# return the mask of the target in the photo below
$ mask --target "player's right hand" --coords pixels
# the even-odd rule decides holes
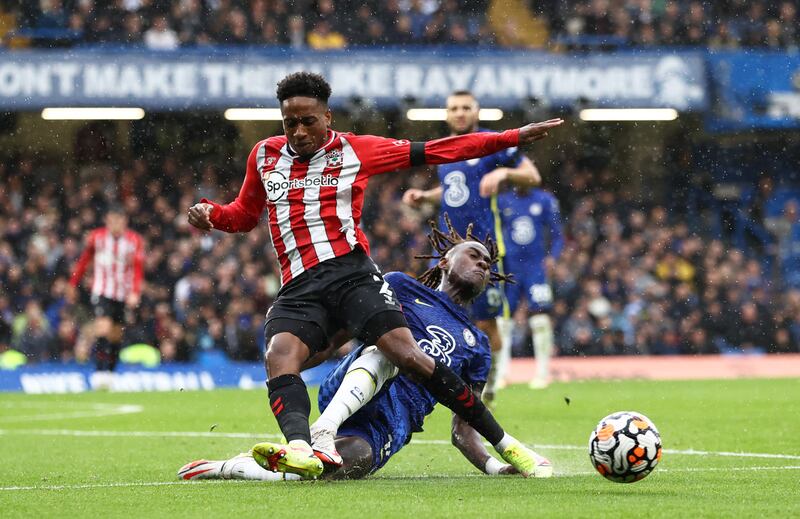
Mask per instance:
[[[208,231],[214,228],[210,220],[211,212],[213,208],[213,204],[203,203],[198,203],[188,209],[188,220],[190,224],[199,229],[206,231]]]
[[[403,203],[412,207],[417,208],[424,202],[424,191],[419,189],[411,188],[406,191],[403,195],[402,200]]]
[[[519,129],[519,144],[527,144],[544,138],[548,135],[548,131],[551,129],[561,125],[564,121],[560,118],[552,119],[543,122],[531,123]]]

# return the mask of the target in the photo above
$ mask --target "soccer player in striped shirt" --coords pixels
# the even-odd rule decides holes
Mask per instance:
[[[317,74],[301,72],[288,75],[278,84],[277,97],[280,102],[285,134],[259,141],[249,155],[243,187],[235,201],[225,206],[205,199],[188,209],[189,222],[199,229],[238,232],[254,229],[266,207],[270,233],[281,267],[283,284],[266,318],[268,391],[272,411],[288,443],[280,468],[309,478],[322,474],[323,464],[312,448],[309,426],[310,400],[299,372],[311,357],[327,347],[333,332],[341,329],[368,344],[374,344],[403,372],[415,375],[434,398],[451,409],[494,445],[511,447],[520,443],[506,434],[480,400],[475,398],[468,385],[445,364],[434,361],[416,345],[393,291],[369,256],[369,243],[359,227],[365,189],[370,176],[423,164],[437,164],[487,155],[506,148],[538,140],[563,122],[557,119],[499,133],[477,133],[423,142],[337,132],[330,128],[331,114],[327,103],[332,91],[326,80]],[[340,465],[339,456],[325,461]]]
[[[91,300],[94,310],[95,319],[93,325],[95,340],[94,350],[97,370],[103,375],[98,375],[96,379],[105,385],[108,372],[114,371],[118,358],[125,321],[125,308],[136,308],[139,304],[142,290],[144,254],[143,238],[136,232],[128,228],[127,216],[121,207],[112,207],[107,212],[105,218],[105,226],[93,230],[88,234],[85,247],[75,266],[70,281],[71,297],[75,297],[76,290],[82,279],[90,263],[93,263],[93,274],[91,284]]]

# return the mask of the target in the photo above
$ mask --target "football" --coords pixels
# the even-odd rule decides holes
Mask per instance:
[[[653,422],[641,413],[624,411],[611,414],[602,419],[590,435],[589,444],[589,455],[594,468],[608,480],[620,483],[631,483],[643,479],[658,465],[662,455],[662,445],[660,435]]]

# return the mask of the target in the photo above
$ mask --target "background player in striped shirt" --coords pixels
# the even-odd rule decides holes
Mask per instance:
[[[95,338],[94,350],[97,369],[100,373],[114,371],[117,362],[123,334],[126,307],[132,309],[139,305],[142,290],[144,254],[143,238],[136,232],[128,228],[128,219],[122,207],[111,207],[105,215],[105,226],[93,230],[88,234],[84,249],[76,263],[70,281],[70,296],[74,301],[78,287],[90,263],[94,263],[91,281],[91,301],[94,311],[93,331]],[[99,376],[98,381],[102,382],[102,376]]]
[[[468,387],[447,365],[435,362],[417,347],[392,290],[368,255],[369,245],[359,226],[365,188],[370,176],[417,165],[442,163],[489,155],[503,149],[540,139],[564,121],[557,119],[499,133],[471,134],[425,142],[341,133],[330,128],[331,114],[327,103],[332,91],[326,80],[317,74],[301,72],[289,75],[278,84],[277,97],[280,102],[285,134],[258,142],[248,158],[245,180],[236,201],[223,206],[205,199],[189,209],[189,223],[203,230],[218,229],[228,232],[248,231],[255,226],[266,207],[272,242],[282,268],[283,284],[267,315],[266,334],[269,346],[266,357],[270,406],[288,443],[282,463],[288,471],[312,477],[322,474],[323,465],[312,449],[309,427],[310,401],[299,371],[310,357],[327,346],[334,331],[341,329],[369,344],[376,344],[401,371],[415,374],[436,399],[453,410],[494,445],[518,443],[506,434],[480,400],[476,400]]]
[[[497,192],[508,185],[524,187],[537,185],[541,180],[540,173],[531,160],[521,153],[517,147],[511,147],[486,156],[437,166],[437,172],[440,185],[430,190],[409,189],[404,193],[403,202],[415,208],[426,202],[440,205],[440,225],[443,225],[444,213],[448,214],[459,232],[464,233],[469,224],[473,224],[475,236],[494,236],[502,258],[505,252],[497,203]],[[497,287],[491,287],[471,305],[470,314],[480,329],[488,335],[492,346],[493,358],[492,367],[485,393],[485,401],[493,401],[496,385],[496,371],[500,363],[501,339],[496,318],[508,309],[502,284]],[[452,136],[474,132],[490,132],[479,127],[479,103],[470,91],[455,91],[448,97],[446,103],[447,117],[446,121]]]

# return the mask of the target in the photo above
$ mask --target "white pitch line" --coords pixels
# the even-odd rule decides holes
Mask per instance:
[[[80,411],[49,413],[40,413],[32,415],[23,415],[5,416],[0,419],[0,423],[6,423],[36,421],[56,420],[80,418],[90,418],[139,413],[143,411],[143,406],[132,404],[113,404],[93,403],[91,404],[77,404],[80,406],[89,408],[86,410]],[[13,405],[7,405],[12,403],[6,403],[3,407],[10,408],[18,407],[21,408],[42,408],[46,406],[21,405],[17,406]]]
[[[764,466],[742,467],[709,467],[665,468],[656,468],[654,472],[659,473],[684,473],[707,472],[728,472],[751,471],[767,471],[790,470],[800,470],[800,465],[790,465],[786,466]],[[556,471],[555,475],[563,477],[597,475],[597,471],[579,471],[563,473]]]
[[[18,486],[0,487],[0,492],[11,491],[52,491],[86,489],[117,488],[144,487],[172,486],[179,485],[189,488],[201,488],[206,485],[213,484],[227,484],[248,483],[248,481],[234,480],[206,480],[201,483],[197,482],[176,481],[154,482],[129,482],[41,486]],[[749,471],[763,471],[800,470],[800,464],[790,466],[772,466],[713,468],[656,469],[658,473],[710,472]],[[450,478],[450,476],[419,476],[399,477],[393,476],[385,478],[379,476],[371,479],[432,479]],[[598,473],[591,471],[581,471],[562,474],[556,473],[556,477],[589,476],[594,476]],[[478,474],[456,477],[481,477]]]
[[[165,481],[163,482],[130,482],[108,483],[86,484],[64,485],[34,486],[18,486],[0,487],[0,491],[48,490],[62,490],[85,489],[110,488],[145,487],[181,485],[190,486],[198,486],[184,481]],[[241,481],[233,480],[205,480],[204,484],[210,483],[212,484],[229,483],[233,481],[237,483]]]
[[[51,429],[0,429],[0,435],[33,435],[56,436],[91,437],[131,437],[164,438],[170,437],[181,438],[221,438],[244,439],[271,439],[280,438],[281,435],[273,433],[238,433],[187,431],[113,431],[91,430]],[[704,451],[692,449],[681,450],[675,449],[664,449],[665,454],[696,456],[712,456],[769,459],[800,460],[800,455],[786,454],[718,451]],[[549,450],[588,450],[584,446],[549,444],[530,444],[534,449]],[[412,439],[411,444],[428,445],[451,445],[449,440]]]

